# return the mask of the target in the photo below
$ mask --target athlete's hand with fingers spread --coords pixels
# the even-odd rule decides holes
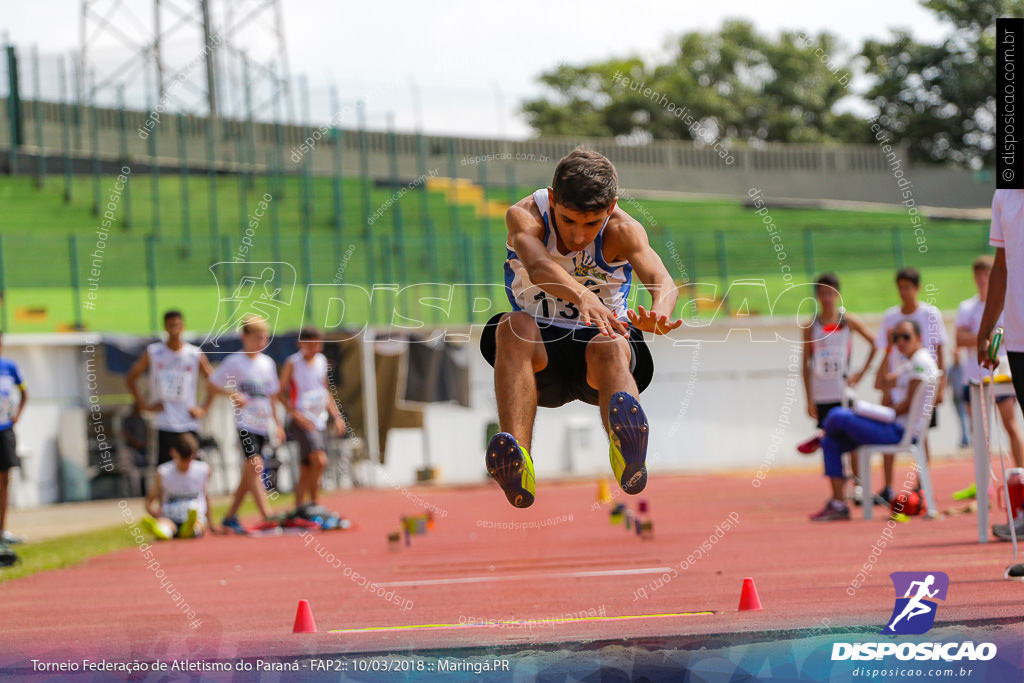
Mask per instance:
[[[607,307],[598,295],[588,290],[581,298],[578,306],[583,324],[589,326],[596,326],[603,335],[612,336],[616,333],[626,336],[628,332],[628,326],[616,317],[612,311]]]
[[[679,327],[682,323],[681,319],[672,323],[667,315],[658,313],[653,310],[648,311],[641,304],[635,313],[632,309],[627,311],[627,315],[633,326],[642,331],[657,334],[664,334]]]

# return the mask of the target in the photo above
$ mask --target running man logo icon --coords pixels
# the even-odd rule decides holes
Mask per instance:
[[[210,266],[218,287],[218,304],[217,319],[203,343],[218,347],[223,336],[237,333],[243,321],[249,316],[258,316],[266,320],[269,330],[269,340],[273,340],[282,307],[290,306],[297,278],[295,269],[287,262],[254,262],[250,263],[222,262]],[[212,349],[210,353],[221,352]]]
[[[948,575],[942,572],[895,572],[890,574],[896,593],[896,597],[894,609],[887,625],[880,634],[917,635],[925,633],[933,627],[937,608],[936,600],[946,600],[949,584]]]

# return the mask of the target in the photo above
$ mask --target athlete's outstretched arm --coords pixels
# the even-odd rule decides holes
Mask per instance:
[[[543,241],[543,227],[521,202],[509,208],[506,214],[510,245],[525,268],[532,282],[546,292],[557,298],[573,303],[580,311],[582,323],[595,326],[603,333],[609,335],[615,332],[626,335],[627,327],[604,305],[599,296],[590,291],[563,269],[551,258]]]
[[[663,334],[682,325],[682,319],[671,322],[678,297],[678,291],[670,274],[658,255],[650,245],[646,232],[639,223],[631,220],[622,225],[616,233],[610,246],[625,260],[629,262],[638,277],[652,297],[652,303],[649,311],[640,306],[636,312],[629,310],[628,315],[631,323],[642,331]]]

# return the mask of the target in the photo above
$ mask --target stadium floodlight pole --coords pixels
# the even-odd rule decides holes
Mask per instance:
[[[162,52],[161,11],[161,4],[160,0],[153,0],[154,20],[154,37],[152,51],[155,65],[156,75],[157,97],[158,101],[162,101],[165,94],[164,75]]]
[[[119,154],[122,167],[127,166],[129,161],[127,134],[127,116],[125,107],[124,88],[123,84],[117,87],[118,108],[119,146]],[[122,228],[128,231],[131,227],[131,202],[130,183],[125,183],[122,198],[123,209]]]
[[[217,196],[217,166],[216,157],[217,135],[217,118],[215,113],[210,113],[206,120],[207,164],[208,192],[208,212],[210,243],[210,253],[211,261],[215,260],[219,249],[219,230]]]
[[[332,154],[332,187],[334,216],[335,262],[340,263],[341,257],[342,235],[344,224],[344,204],[342,180],[343,164],[343,153],[344,131],[337,125],[333,125],[331,130]],[[340,111],[340,104],[337,87],[332,84],[330,91],[332,115],[332,122]]]
[[[91,79],[92,85],[89,97],[90,125],[91,161],[93,196],[93,204],[92,211],[94,216],[99,216],[101,203],[101,168],[99,154],[99,128],[98,113],[95,98],[95,79],[94,74]]]
[[[181,198],[182,224],[182,239],[181,256],[186,259],[190,257],[191,251],[191,238],[189,180],[188,158],[185,115],[179,112],[176,117],[180,171],[179,178]]]
[[[71,155],[70,148],[71,142],[70,135],[69,106],[67,99],[67,77],[65,59],[63,55],[59,58],[59,81],[61,105],[62,145],[64,168],[64,203],[70,204],[72,197]]]
[[[303,157],[301,169],[301,212],[303,231],[307,233],[312,229],[313,200],[312,195],[312,150]],[[299,77],[299,87],[301,95],[302,113],[302,126],[304,131],[311,123],[311,116],[307,76],[303,75]]]
[[[394,244],[394,248],[397,255],[399,282],[404,282],[405,264],[403,241],[403,221],[400,201],[396,201],[391,209]],[[389,150],[389,161],[391,180],[391,185],[394,196],[398,196],[400,189],[399,170],[397,150],[397,136],[395,130],[395,119],[393,111],[389,111],[387,118]],[[425,178],[421,178],[419,182],[425,182]]]
[[[71,64],[71,73],[73,81],[73,88],[74,106],[72,119],[74,127],[74,149],[79,152],[84,148],[82,140],[82,108],[84,96],[84,79],[83,70],[84,68],[73,52],[68,56]]]
[[[480,215],[481,229],[479,233],[482,237],[481,242],[481,283],[492,281],[488,276],[491,268],[490,239],[491,232],[490,225],[490,206],[488,194],[487,162],[478,164],[479,173],[478,180],[482,190],[482,210]]]
[[[366,101],[360,98],[356,103],[357,117],[357,126],[359,142],[361,186],[362,193],[363,235],[364,240],[368,240],[369,234],[371,211],[369,156],[366,124]]]
[[[254,178],[256,162],[255,145],[255,133],[253,113],[252,89],[253,83],[251,76],[250,65],[249,59],[247,54],[243,53],[242,58],[243,62],[244,84],[246,116],[246,133],[248,170],[246,176],[251,190],[254,182]]]
[[[32,54],[32,66],[34,86],[34,96],[33,110],[37,153],[36,154],[36,188],[42,188],[45,182],[46,166],[43,135],[42,112],[41,104],[42,100],[38,45],[33,45]]]
[[[215,44],[213,40],[214,33],[210,17],[209,0],[199,0],[202,25],[203,43],[206,53],[204,62],[207,88],[207,98],[208,115],[211,121],[216,121],[219,110],[217,101],[216,52],[213,48]]]

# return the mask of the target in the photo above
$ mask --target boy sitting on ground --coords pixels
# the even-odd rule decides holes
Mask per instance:
[[[142,520],[142,527],[158,539],[165,540],[173,538],[193,538],[201,536],[205,528],[218,532],[211,519],[208,485],[210,477],[210,466],[206,463],[195,459],[199,444],[189,432],[177,434],[170,451],[173,460],[158,466],[155,480],[148,494],[145,505],[149,515]]]

